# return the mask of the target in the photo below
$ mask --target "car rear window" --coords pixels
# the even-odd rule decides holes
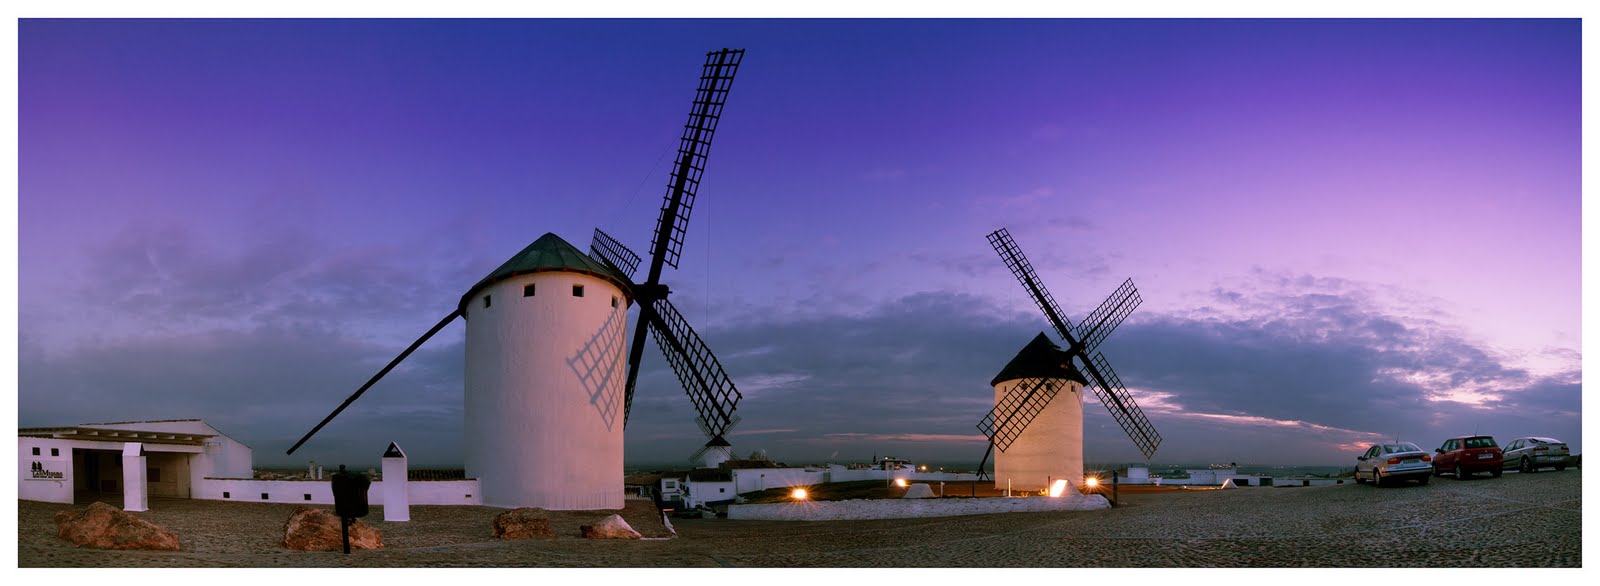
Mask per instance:
[[[1407,443],[1403,443],[1399,444],[1386,444],[1383,447],[1385,453],[1394,453],[1420,451],[1422,450],[1413,444]]]
[[[1498,447],[1493,438],[1487,437],[1480,437],[1478,438],[1469,438],[1465,440],[1465,447],[1470,448],[1477,448]]]
[[[1536,438],[1530,438],[1533,442],[1543,444],[1561,443],[1560,441],[1552,438],[1534,437]]]

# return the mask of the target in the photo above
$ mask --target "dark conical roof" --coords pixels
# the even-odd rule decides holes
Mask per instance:
[[[469,300],[480,290],[502,280],[519,275],[550,271],[572,272],[591,275],[614,283],[627,294],[631,295],[627,280],[615,274],[601,261],[593,259],[553,233],[546,233],[505,262],[470,288],[462,297],[458,306],[464,314]]]
[[[1004,381],[1028,378],[1055,378],[1072,380],[1084,385],[1088,384],[1086,378],[1073,366],[1069,355],[1049,340],[1042,331],[1014,357],[991,382],[991,387]]]

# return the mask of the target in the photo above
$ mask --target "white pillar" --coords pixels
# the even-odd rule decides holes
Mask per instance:
[[[408,460],[404,453],[393,441],[384,453],[382,460],[383,499],[384,521],[401,522],[409,521],[408,469]]]
[[[146,460],[141,443],[135,442],[124,443],[122,466],[123,470],[124,498],[124,511],[135,512],[148,511],[148,496]]]

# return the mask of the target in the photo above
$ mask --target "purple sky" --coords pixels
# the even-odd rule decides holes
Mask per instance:
[[[680,266],[663,280],[745,394],[732,443],[788,461],[858,460],[882,454],[974,464],[984,448],[974,425],[992,404],[988,380],[1047,323],[984,240],[985,233],[1007,226],[1071,319],[1079,319],[1129,276],[1146,302],[1102,347],[1165,440],[1154,461],[1347,465],[1364,442],[1397,436],[1431,448],[1454,434],[1558,436],[1580,452],[1581,29],[1578,20],[734,20],[162,21],[22,20],[19,27],[19,425],[200,417],[255,448],[258,464],[376,460],[389,441],[399,441],[418,464],[460,461],[463,326],[451,326],[292,457],[282,451],[453,305],[467,287],[535,238],[553,231],[584,250],[596,225],[644,253],[704,53],[725,46],[749,50],[719,128]],[[681,462],[703,442],[684,394],[657,351],[648,350],[626,442],[629,463]],[[1092,397],[1085,409],[1087,461],[1138,461],[1138,453]]]

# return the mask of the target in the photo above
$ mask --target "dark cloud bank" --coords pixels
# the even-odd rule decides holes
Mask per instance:
[[[1581,449],[1579,375],[1542,376],[1509,366],[1489,350],[1425,318],[1401,318],[1375,310],[1361,290],[1315,280],[1264,284],[1264,290],[1214,291],[1192,315],[1135,315],[1102,348],[1164,438],[1157,463],[1343,464],[1354,457],[1353,443],[1398,436],[1431,447],[1450,434],[1554,435]],[[46,352],[32,345],[28,315],[21,322],[19,424],[25,426],[198,417],[255,448],[258,465],[298,465],[307,460],[374,465],[388,441],[400,441],[418,465],[456,466],[461,456],[462,325],[453,325],[372,390],[293,457],[282,452],[453,304],[456,293],[412,290],[383,302],[381,321],[355,281],[384,273],[381,266],[354,272],[326,266],[323,270],[279,270],[278,282],[300,291],[274,310],[252,312],[246,320],[93,339]],[[745,395],[731,440],[740,454],[759,449],[788,462],[861,460],[885,453],[949,464],[977,463],[985,446],[974,425],[992,405],[991,377],[1046,324],[1036,315],[996,309],[985,298],[924,292],[858,313],[752,314],[701,331]],[[627,444],[629,465],[681,463],[705,441],[693,423],[693,410],[658,352],[650,350],[636,396]],[[116,302],[154,322],[239,293],[238,278],[142,283],[152,272],[128,271],[123,276],[137,294]],[[1086,403],[1086,459],[1091,462],[1128,462],[1142,459],[1092,396]],[[1461,387],[1477,390],[1478,404],[1435,399]],[[162,300],[163,290],[183,289],[182,304]],[[370,332],[413,331],[395,338]]]

